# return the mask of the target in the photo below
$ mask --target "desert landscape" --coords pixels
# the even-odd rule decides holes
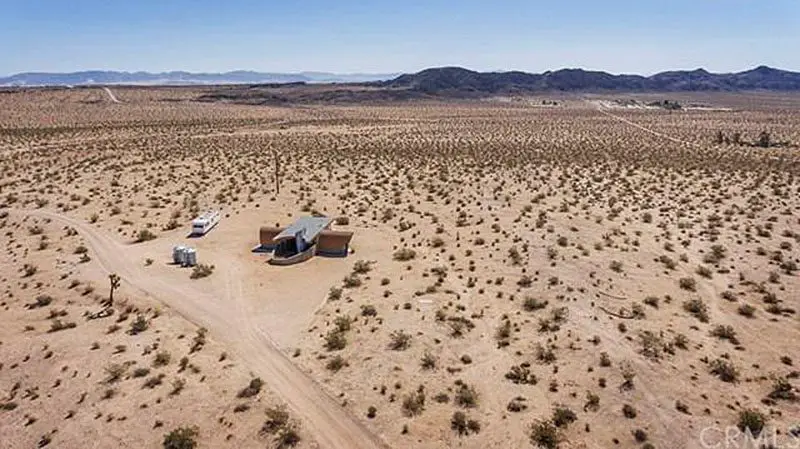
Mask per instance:
[[[330,88],[324,86],[253,88],[114,86],[110,88],[9,88],[0,91],[0,352],[0,433],[3,447],[238,448],[663,448],[800,447],[800,94],[757,92],[602,93],[550,92],[459,98],[406,98],[400,90],[373,96],[376,87]],[[267,254],[252,253],[262,226],[282,226],[311,215],[333,217],[333,228],[354,232],[348,257],[317,257],[293,266],[270,266]],[[209,208],[223,211],[220,225],[201,238],[187,238],[191,220]],[[171,263],[174,245],[195,246],[200,266],[185,269]]]

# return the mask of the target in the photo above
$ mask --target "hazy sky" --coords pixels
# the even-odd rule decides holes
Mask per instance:
[[[662,70],[704,67],[714,71],[737,71],[761,64],[800,71],[800,0],[499,0],[340,0],[336,1],[204,0],[0,0],[0,76],[23,71],[73,71],[91,69],[164,71],[168,70],[219,71],[246,69],[263,71],[410,72],[433,66],[458,65],[479,70],[510,70],[541,71],[566,67],[580,67],[614,72],[650,74]]]

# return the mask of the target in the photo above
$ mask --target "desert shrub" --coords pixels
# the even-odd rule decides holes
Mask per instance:
[[[623,266],[622,262],[615,260],[610,263],[609,268],[613,271],[618,273],[623,271]]]
[[[410,345],[411,341],[411,335],[401,330],[391,332],[390,339],[389,348],[396,351],[406,350]]]
[[[393,253],[393,258],[398,261],[408,261],[413,259],[416,257],[416,253],[413,249],[407,248],[403,248]]]
[[[162,229],[165,231],[169,231],[177,229],[181,227],[180,223],[175,219],[170,219],[167,224],[164,225]]]
[[[704,323],[709,321],[708,310],[707,306],[702,300],[698,299],[693,299],[687,301],[683,303],[683,309],[695,316],[699,320]]]
[[[466,436],[472,433],[479,433],[481,428],[480,423],[477,421],[472,419],[468,419],[467,415],[461,411],[455,411],[451,418],[451,429],[455,431],[460,436]]]
[[[711,278],[713,274],[711,270],[707,267],[702,265],[697,267],[696,272],[699,275],[705,278],[711,279],[709,278]]]
[[[753,409],[745,409],[740,412],[738,418],[737,427],[744,432],[749,431],[751,435],[758,437],[766,424],[767,419],[765,415],[758,411]]]
[[[654,308],[658,308],[659,306],[659,298],[655,296],[649,296],[644,299],[643,303]]]
[[[540,300],[537,298],[530,296],[526,296],[523,302],[522,306],[524,310],[529,312],[539,310],[544,308],[548,306],[548,301],[544,300]]]
[[[263,381],[259,378],[252,378],[247,386],[238,392],[237,397],[240,398],[247,398],[255,396],[260,392],[263,386]]]
[[[136,243],[140,243],[152,240],[153,240],[158,237],[152,232],[148,229],[143,229],[137,233],[136,239]]]
[[[635,408],[629,404],[624,404],[622,408],[622,412],[625,417],[629,419],[633,419],[637,416],[637,412]]]
[[[215,269],[214,265],[201,264],[197,264],[197,265],[193,267],[192,273],[190,275],[190,279],[198,279],[207,277],[211,275]]]
[[[357,274],[365,274],[372,270],[371,262],[364,260],[358,260],[354,265],[353,272]]]
[[[772,388],[772,390],[768,395],[769,399],[780,400],[794,401],[798,399],[798,395],[794,391],[793,387],[787,379],[782,377],[777,377],[774,381]]]
[[[328,351],[343,350],[346,346],[347,342],[345,334],[337,329],[333,329],[326,334],[325,341],[325,347]]]
[[[510,412],[516,413],[521,412],[527,410],[528,407],[525,403],[526,399],[522,397],[516,397],[511,400],[507,405],[506,409]]]
[[[555,408],[552,419],[553,424],[557,427],[566,427],[573,422],[577,420],[577,415],[570,409],[566,407],[560,406]]]
[[[547,449],[557,449],[560,439],[557,428],[551,421],[538,420],[532,424],[530,438],[531,442],[535,447]]]
[[[164,375],[163,373],[151,377],[146,380],[143,385],[143,388],[153,389],[157,386],[161,385],[163,382]]]
[[[197,445],[196,439],[198,435],[198,429],[195,427],[182,427],[176,429],[165,435],[163,442],[163,449],[194,449]]]
[[[75,328],[78,325],[74,322],[63,322],[58,319],[54,319],[51,321],[51,325],[47,332],[52,333],[64,330],[71,329]]]
[[[689,340],[687,336],[683,334],[678,333],[673,339],[673,345],[678,348],[686,350],[687,349],[688,349]]]
[[[290,422],[278,431],[275,439],[276,449],[282,449],[297,446],[301,440],[297,426],[297,424]]]
[[[670,344],[666,343],[660,334],[649,331],[644,331],[639,334],[639,336],[642,347],[641,353],[647,357],[656,360],[661,358],[665,353],[672,354],[674,351]]]
[[[533,282],[533,280],[531,277],[527,275],[523,275],[517,282],[518,286],[526,288],[531,286]]]
[[[334,324],[339,332],[346,332],[350,330],[352,325],[352,320],[349,315],[340,315],[335,318]]]
[[[353,273],[347,276],[343,280],[343,286],[346,288],[354,288],[359,287],[364,283],[359,276]]]
[[[361,305],[361,315],[364,316],[373,316],[371,317],[377,316],[377,310],[374,305]]]
[[[366,414],[367,418],[372,419],[376,417],[377,415],[377,408],[373,406],[369,406]]]
[[[537,360],[542,363],[548,364],[556,361],[557,357],[552,347],[545,347],[538,343],[535,348],[535,355]]]
[[[419,416],[424,410],[426,396],[422,387],[420,387],[417,391],[410,394],[405,397],[402,403],[403,414],[408,417]]]
[[[696,291],[696,283],[695,279],[691,278],[682,278],[680,279],[679,280],[679,284],[680,288],[688,291],[692,291],[692,292]]]
[[[432,370],[436,368],[437,361],[436,357],[431,354],[431,353],[426,351],[421,359],[421,367],[426,370]]]
[[[143,314],[138,314],[135,320],[131,322],[129,333],[131,335],[136,335],[141,333],[147,330],[149,326],[149,323]]]
[[[337,300],[341,299],[341,298],[343,291],[341,288],[335,287],[331,287],[328,294],[328,300],[334,301]]]
[[[477,406],[478,398],[478,394],[474,387],[461,383],[458,387],[454,396],[454,402],[455,404],[465,408],[473,408]]]
[[[732,383],[738,381],[739,374],[738,370],[733,363],[723,359],[716,359],[710,363],[710,373],[719,377],[721,381]]]
[[[748,304],[743,304],[738,307],[737,312],[741,315],[746,317],[751,318],[755,315],[756,309],[752,306]]]
[[[267,419],[260,430],[261,433],[274,435],[281,429],[287,426],[291,420],[288,411],[283,407],[271,407],[266,410]]]
[[[137,378],[145,377],[146,376],[150,373],[150,369],[146,367],[140,367],[135,369],[132,373],[132,377]]]
[[[586,391],[586,403],[584,406],[584,411],[596,411],[599,409],[600,401],[600,397],[596,394],[590,391]]]
[[[738,340],[736,336],[736,331],[732,326],[728,325],[717,325],[710,333],[710,335],[721,339],[727,340],[734,344],[738,344]]]
[[[127,370],[126,365],[120,364],[112,364],[104,368],[107,376],[104,382],[108,384],[114,383],[122,379],[125,374]]]
[[[498,347],[503,347],[509,345],[509,338],[511,337],[512,327],[510,320],[504,320],[498,327],[495,333],[495,337],[498,342]]]
[[[28,263],[24,263],[22,271],[23,271],[23,277],[30,277],[34,275],[38,272],[38,267],[34,265]]]
[[[338,355],[332,358],[327,362],[326,367],[329,371],[336,372],[349,365],[342,356]]]
[[[29,309],[39,308],[49,306],[54,300],[52,296],[46,295],[38,295],[33,303],[27,305]]]
[[[186,380],[181,378],[177,378],[173,380],[172,385],[172,390],[170,391],[170,395],[174,396],[180,394],[180,393],[184,388],[186,384]]]
[[[18,406],[17,402],[9,401],[7,402],[0,402],[0,411],[10,411],[15,410]]]
[[[159,351],[154,358],[153,363],[153,367],[160,367],[169,364],[171,358],[171,354],[166,351]]]
[[[539,381],[535,374],[531,371],[529,363],[525,362],[524,363],[512,366],[505,375],[505,378],[516,384],[527,385],[536,385]]]

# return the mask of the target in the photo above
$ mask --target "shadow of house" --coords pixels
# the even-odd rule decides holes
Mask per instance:
[[[309,259],[315,255],[320,255],[328,257],[346,257],[349,252],[349,244],[354,233],[347,231],[336,231],[329,229],[333,219],[326,217],[302,217],[286,228],[274,227],[264,227],[260,228],[259,236],[260,244],[252,251],[257,252],[272,252],[273,255],[269,262],[275,265],[289,265],[301,262]]]

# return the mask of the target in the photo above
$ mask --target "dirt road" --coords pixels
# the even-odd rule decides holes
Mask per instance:
[[[179,284],[159,278],[157,274],[145,271],[138,263],[138,258],[129,256],[127,247],[98,229],[82,221],[52,212],[38,210],[34,211],[13,211],[13,213],[51,219],[73,227],[84,237],[95,259],[104,271],[117,273],[123,281],[123,286],[135,289],[164,303],[193,323],[207,328],[213,337],[227,346],[258,376],[289,405],[296,415],[303,419],[305,431],[312,435],[322,448],[362,449],[389,448],[386,444],[344,409],[307,375],[293,364],[264,331],[250,319],[235,286],[228,298],[218,298],[195,286]],[[231,284],[240,285],[236,278],[235,267],[228,267],[230,271],[221,275],[229,276]]]
[[[671,141],[677,143],[693,147],[697,146],[696,144],[688,141],[682,140],[648,128],[625,118],[612,113],[604,106],[597,102],[586,99],[583,100],[595,107],[596,110],[609,117],[634,127],[651,134]]]
[[[121,103],[113,93],[108,87],[103,87],[103,89],[107,94],[112,102],[115,103]]]

